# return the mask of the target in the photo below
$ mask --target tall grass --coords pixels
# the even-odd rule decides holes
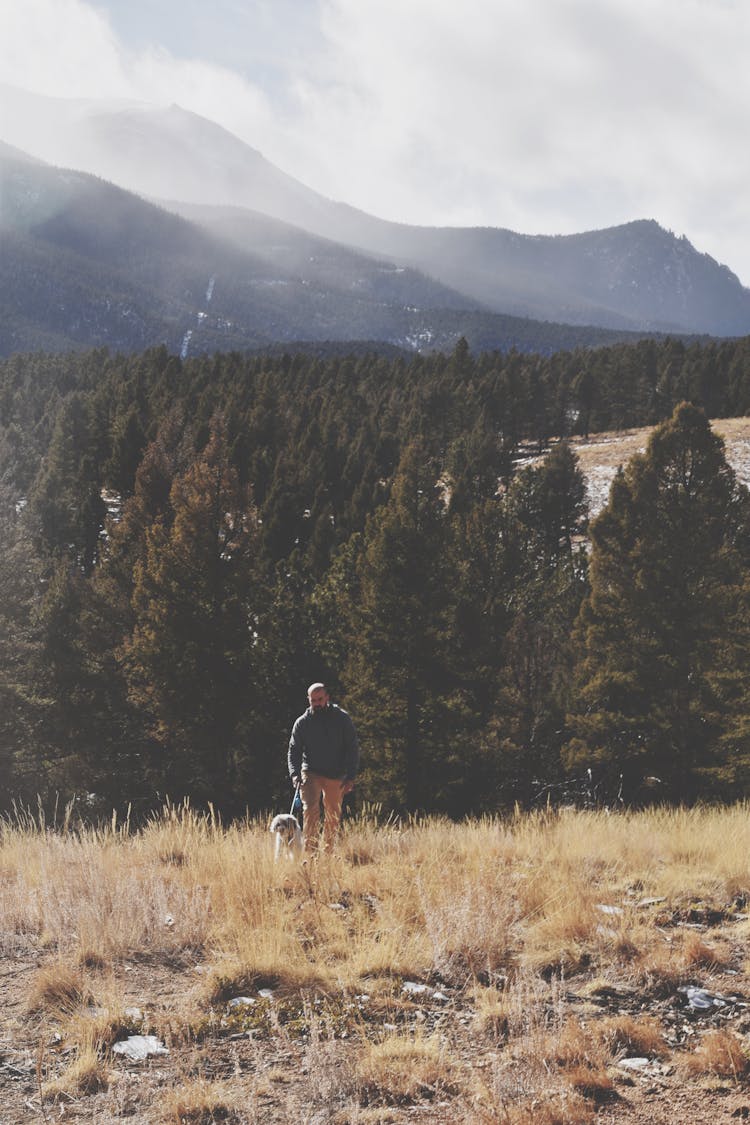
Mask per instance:
[[[0,948],[10,955],[32,945],[45,960],[26,997],[29,1019],[53,1021],[77,1044],[77,1068],[53,1081],[48,1089],[107,1090],[107,1075],[94,1065],[110,1048],[114,1028],[125,1026],[117,980],[128,958],[176,972],[200,966],[183,996],[184,1020],[211,1034],[231,997],[249,995],[265,1035],[283,1035],[287,1051],[295,1051],[293,1028],[304,1028],[304,1066],[312,1053],[335,1079],[316,1081],[343,1105],[340,1120],[364,1120],[376,1108],[432,1097],[455,1098],[465,1120],[527,1120],[525,1105],[536,1104],[540,1121],[588,1121],[592,1104],[611,1095],[610,1064],[625,1043],[664,1054],[658,1025],[622,1017],[595,1032],[573,1027],[564,1003],[565,982],[617,984],[643,997],[668,995],[682,985],[738,965],[736,944],[722,933],[707,935],[673,925],[698,910],[729,918],[750,898],[750,808],[742,804],[731,808],[659,809],[643,812],[545,812],[455,824],[439,819],[380,823],[373,811],[345,826],[337,852],[300,864],[273,862],[273,843],[264,820],[224,826],[213,816],[170,805],[137,831],[126,821],[88,827],[66,812],[51,826],[38,815],[19,814],[0,823]],[[240,1121],[242,1098],[193,1078],[190,1089],[173,1097],[175,1120],[182,1104],[225,1100]],[[745,1075],[741,1056],[710,1043],[691,1069]],[[356,1043],[355,1065],[343,1065],[339,1036]],[[473,1066],[472,1050],[493,1060],[481,1073]],[[445,1062],[463,1033],[460,1061]],[[403,991],[404,981],[427,985],[427,991]],[[748,924],[736,920],[732,933],[745,937]],[[271,989],[271,1002],[258,1001],[259,989]],[[544,1115],[540,1107],[545,1073],[548,1079]]]

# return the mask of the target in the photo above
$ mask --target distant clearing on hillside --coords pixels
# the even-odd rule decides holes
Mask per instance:
[[[644,452],[650,435],[655,426],[629,430],[606,432],[590,435],[588,439],[577,438],[570,441],[578,457],[587,482],[592,516],[597,514],[607,502],[611,482],[619,467],[626,464],[636,453]],[[729,418],[712,421],[712,427],[725,441],[727,458],[743,484],[750,487],[750,417]]]

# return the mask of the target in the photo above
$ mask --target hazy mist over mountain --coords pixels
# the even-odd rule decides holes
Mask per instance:
[[[5,189],[0,201],[0,226],[17,228],[25,193],[34,218],[24,222],[25,238],[46,239],[46,247],[89,256],[119,271],[130,269],[129,284],[148,286],[148,307],[170,309],[176,323],[168,335],[172,347],[186,336],[180,322],[200,312],[204,338],[209,319],[205,310],[179,312],[179,294],[205,289],[209,275],[220,278],[216,293],[228,301],[221,336],[210,345],[252,346],[278,339],[375,339],[410,348],[448,346],[464,329],[456,324],[446,336],[436,330],[441,309],[623,331],[727,335],[750,333],[750,294],[729,269],[648,219],[605,230],[564,236],[530,236],[497,228],[420,227],[389,222],[322,196],[272,165],[263,155],[215,123],[175,105],[165,108],[126,102],[47,98],[4,85],[0,90],[2,141],[18,151],[5,148]],[[59,175],[50,194],[29,183],[25,190],[9,165],[20,151],[51,165],[86,172],[159,204],[156,210],[123,205],[116,193],[94,192],[74,177]],[[163,248],[164,264],[133,271],[137,246]],[[174,221],[167,212],[179,213],[191,223],[180,228],[191,247],[174,255]],[[479,333],[488,346],[509,346],[508,326]]]

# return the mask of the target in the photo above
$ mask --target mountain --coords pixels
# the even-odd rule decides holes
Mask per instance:
[[[501,314],[574,324],[644,331],[741,335],[750,332],[750,293],[730,270],[650,220],[640,220],[605,230],[564,236],[529,236],[498,228],[434,228],[388,222],[321,195],[276,168],[258,152],[216,124],[176,106],[163,108],[131,103],[107,103],[44,98],[8,87],[0,87],[0,138],[49,161],[92,172],[134,192],[169,203],[170,210],[196,205],[220,209],[213,215],[205,209],[200,221],[254,253],[256,247],[247,237],[258,224],[244,219],[240,211],[256,212],[398,266],[418,270],[461,296],[467,305]],[[233,229],[226,207],[235,209]]]
[[[413,269],[368,256],[262,215],[212,209],[206,224],[182,217],[87,173],[55,168],[0,142],[0,355],[39,349],[47,351],[104,346],[127,352],[161,344],[184,355],[224,350],[343,341],[371,341],[413,351],[424,347],[451,350],[462,335],[472,347],[548,351],[624,339],[624,333],[542,324],[476,309],[476,302]]]

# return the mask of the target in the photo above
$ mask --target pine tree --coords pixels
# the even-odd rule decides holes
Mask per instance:
[[[354,640],[345,677],[362,737],[367,741],[366,776],[372,779],[373,794],[414,811],[423,805],[433,788],[431,775],[443,738],[436,710],[445,679],[446,655],[442,643],[449,586],[445,573],[445,512],[434,466],[425,458],[423,447],[416,443],[405,450],[388,501],[375,515],[368,527],[358,569],[359,598],[350,627]]]
[[[18,511],[12,493],[0,487],[0,774],[3,780],[0,809],[7,810],[13,800],[32,800],[40,790],[41,729],[46,704],[35,674],[40,662],[41,637],[35,611],[42,586],[43,568],[30,543],[26,516]]]
[[[229,466],[222,428],[215,424],[209,445],[190,467],[175,479],[169,498],[174,514],[171,527],[159,518],[147,532],[145,557],[136,566],[133,600],[135,627],[122,650],[132,698],[152,717],[152,733],[164,747],[164,783],[173,796],[188,794],[237,810],[257,795],[245,790],[255,767],[254,782],[260,789],[267,765],[252,730],[262,677],[255,660],[259,608],[262,599],[257,550],[257,518],[247,490],[240,487],[234,470]]]
[[[563,725],[570,632],[586,588],[586,557],[574,541],[584,528],[587,514],[584,479],[573,452],[562,442],[541,462],[523,469],[512,483],[505,500],[502,536],[507,589],[506,629],[497,646],[497,697],[488,731],[497,739],[501,770],[504,799],[527,802],[542,783],[553,781],[559,774],[559,732]]]
[[[738,484],[724,456],[723,444],[699,409],[682,403],[670,420],[654,431],[645,454],[635,457],[613,483],[608,505],[592,526],[591,590],[582,607],[574,641],[581,654],[577,670],[575,703],[569,719],[572,735],[565,755],[570,766],[596,765],[614,775],[623,774],[626,794],[635,792],[646,776],[660,777],[665,799],[694,798],[713,770],[717,781],[727,766],[721,764],[722,741],[736,714],[744,671],[731,657],[748,645],[747,617],[742,621],[747,573],[750,514],[747,490]]]
[[[101,532],[106,511],[101,495],[101,474],[98,467],[88,401],[76,393],[68,399],[59,412],[47,455],[34,484],[30,497],[30,506],[39,523],[43,544],[52,554],[73,558],[85,573],[91,572],[98,558]]]

